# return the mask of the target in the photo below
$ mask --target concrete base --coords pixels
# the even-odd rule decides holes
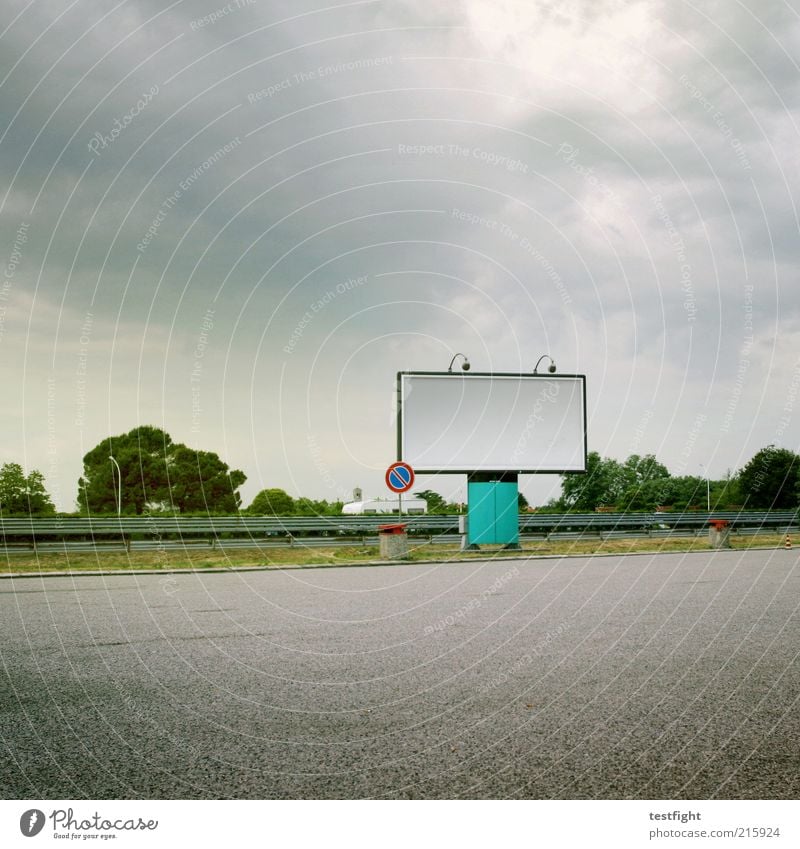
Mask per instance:
[[[718,529],[713,526],[709,528],[709,547],[715,549],[724,549],[731,548],[730,537],[730,528],[726,528]]]
[[[379,534],[379,547],[381,559],[389,560],[404,559],[408,558],[408,538],[406,533],[400,534]]]

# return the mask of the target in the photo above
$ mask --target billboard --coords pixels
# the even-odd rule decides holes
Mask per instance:
[[[470,473],[474,472],[541,473],[586,472],[586,408],[584,375],[424,372],[398,372],[397,377],[398,416],[397,421],[398,458],[408,463],[419,473]]]

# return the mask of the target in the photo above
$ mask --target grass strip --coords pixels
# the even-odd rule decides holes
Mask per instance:
[[[1,575],[45,572],[120,571],[150,569],[157,570],[252,567],[274,567],[356,564],[379,560],[378,546],[358,546],[323,548],[303,546],[300,539],[292,547],[260,549],[168,550],[140,552],[37,553],[7,555]],[[587,538],[575,540],[524,541],[520,556],[534,556],[685,552],[710,550],[705,537],[690,537],[610,539]],[[478,558],[515,556],[513,552],[494,546],[472,552],[462,552],[457,545],[416,544],[411,540],[408,562],[427,560],[460,561]],[[731,535],[731,546],[735,551],[753,548],[784,548],[785,535],[759,534],[744,536]]]

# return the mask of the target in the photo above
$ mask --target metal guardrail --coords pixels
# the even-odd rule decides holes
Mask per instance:
[[[140,535],[149,537],[173,535],[179,537],[230,534],[259,537],[277,534],[302,535],[320,533],[361,533],[376,532],[381,525],[398,519],[388,514],[367,516],[257,517],[242,516],[204,517],[161,517],[157,516],[0,518],[0,540],[10,537],[43,537]],[[563,529],[612,529],[674,527],[706,527],[710,519],[727,519],[733,528],[744,527],[796,526],[800,521],[800,511],[690,511],[679,513],[541,513],[519,514],[520,532]],[[429,515],[402,516],[410,534],[452,530],[457,532],[459,515]]]
[[[0,518],[0,554],[63,552],[130,551],[231,548],[269,548],[289,545],[320,546],[377,545],[377,528],[393,518],[385,516],[260,517],[94,517]],[[661,537],[705,532],[711,518],[728,520],[735,534],[753,534],[765,531],[788,533],[800,530],[800,511],[750,511],[728,512],[687,511],[682,513],[611,513],[521,514],[519,518],[521,539],[575,539],[583,537],[620,538],[647,536]],[[403,516],[411,537],[435,543],[458,541],[458,515]]]
[[[651,512],[641,513],[521,514],[520,519],[520,531],[544,527],[563,527],[592,529],[609,528],[620,529],[639,528],[643,529],[656,528],[707,528],[711,519],[721,519],[729,521],[732,528],[751,527],[768,527],[778,525],[797,525],[800,521],[800,510],[791,511],[717,511]]]
[[[37,542],[34,547],[29,543],[15,543],[0,547],[0,556],[64,553],[129,553],[163,551],[203,552],[207,554],[238,549],[249,549],[258,551],[292,548],[330,548],[378,546],[378,536],[291,537],[280,536],[267,539],[242,538],[217,540],[197,539],[102,541],[95,542],[75,539],[55,541]],[[571,531],[557,531],[547,535],[537,534],[520,535],[520,542],[631,539],[661,539],[673,537],[689,538],[705,535],[705,529],[657,529],[653,530]],[[461,540],[461,534],[440,534],[428,536],[419,535],[412,539],[412,544],[431,545],[458,544]],[[762,528],[754,527],[735,530],[736,536],[754,536],[766,531]],[[780,528],[779,533],[796,531],[798,528]]]

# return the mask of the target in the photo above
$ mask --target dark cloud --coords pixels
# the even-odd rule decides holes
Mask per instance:
[[[81,453],[104,435],[147,422],[165,425],[175,438],[224,452],[250,474],[249,493],[268,483],[319,497],[339,496],[356,484],[380,491],[381,469],[392,456],[391,394],[397,368],[445,366],[453,350],[466,350],[480,368],[526,369],[547,349],[565,370],[586,371],[590,379],[593,447],[612,455],[658,450],[664,462],[696,464],[713,455],[720,472],[774,437],[774,421],[793,379],[798,335],[797,103],[800,30],[795,12],[784,4],[522,3],[461,0],[445,3],[202,3],[139,3],[78,4],[54,19],[52,9],[26,8],[2,38],[0,159],[7,182],[0,220],[7,263],[22,225],[27,236],[5,291],[0,349],[24,360],[25,371],[10,371],[11,356],[3,356],[9,431],[1,456],[44,468],[49,442],[58,445],[58,461],[45,471],[68,505]],[[190,385],[199,337],[210,320],[202,357],[198,414]],[[47,377],[57,385],[55,424],[47,431]],[[86,363],[88,388],[83,399],[77,373]],[[780,437],[798,442],[796,421]]]

